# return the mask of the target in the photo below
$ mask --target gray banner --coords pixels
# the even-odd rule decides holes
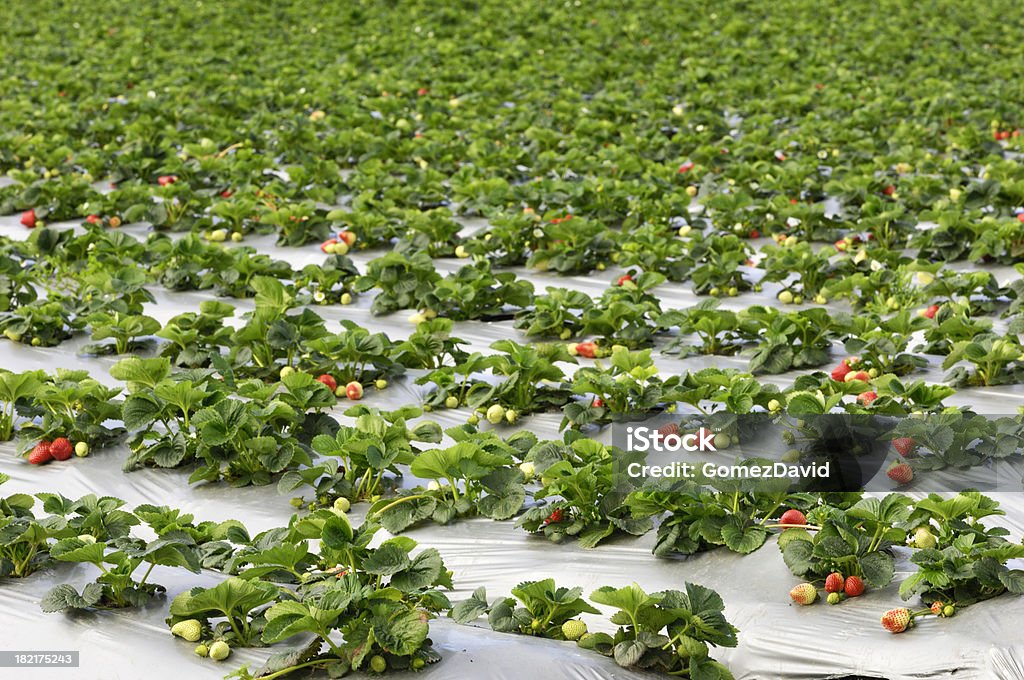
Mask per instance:
[[[22,650],[6,651],[0,650],[0,668],[26,667],[60,667],[77,668],[79,664],[79,651],[44,651]]]

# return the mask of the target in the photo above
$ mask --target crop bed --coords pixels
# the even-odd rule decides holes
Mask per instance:
[[[79,654],[77,670],[53,665],[19,672],[39,678],[278,678],[395,675],[506,678],[874,679],[1024,677],[1024,568],[1024,344],[1024,170],[1020,167],[1024,14],[1015,3],[857,3],[771,2],[528,3],[512,12],[502,3],[145,3],[41,0],[0,6],[0,84],[0,612],[5,652]],[[751,467],[773,454],[756,443],[754,426],[776,428],[781,461],[817,462],[828,421],[858,432],[835,461],[876,456],[882,464],[853,488],[812,489],[705,478],[622,487],[622,426],[655,419],[664,434],[710,435],[718,463]]]

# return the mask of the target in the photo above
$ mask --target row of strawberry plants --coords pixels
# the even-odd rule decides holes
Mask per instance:
[[[101,574],[81,589],[69,583],[55,586],[39,602],[44,612],[141,607],[166,590],[149,580],[155,566],[181,568],[197,574],[204,568],[222,571],[230,577],[211,587],[196,587],[179,593],[170,604],[167,622],[173,635],[196,645],[195,653],[222,662],[233,648],[268,646],[301,635],[313,638],[295,650],[274,654],[254,676],[244,665],[228,677],[277,677],[300,669],[319,668],[336,678],[353,671],[419,670],[441,659],[429,640],[429,620],[444,611],[463,624],[481,613],[464,603],[453,606],[443,591],[455,588],[439,552],[430,547],[412,555],[417,543],[407,538],[390,538],[373,548],[369,546],[380,525],[351,526],[344,511],[332,508],[293,518],[289,526],[269,530],[251,538],[240,521],[194,523],[194,517],[173,508],[142,505],[129,512],[120,499],[90,495],[74,501],[59,494],[37,494],[49,516],[37,519],[31,510],[37,498],[17,493],[0,501],[3,576],[24,577],[48,563],[91,563]],[[724,666],[707,659],[707,645],[736,646],[735,630],[721,615],[724,605],[715,591],[688,583],[684,590],[646,595],[636,585],[622,589],[602,588],[591,597],[597,603],[631,609],[629,622],[620,614],[611,618],[620,627],[615,639],[603,633],[588,634],[578,614],[599,612],[579,598],[579,590],[557,589],[551,580],[520,584],[513,592],[525,606],[488,609],[497,631],[520,627],[531,634],[579,641],[580,646],[614,656],[618,663],[697,677],[713,668],[724,678],[732,677]],[[145,526],[156,538],[148,541],[133,535],[134,528]],[[629,603],[629,594],[642,593],[642,602]],[[670,621],[647,610],[674,614]],[[331,639],[334,632],[342,633],[344,643]],[[311,552],[310,542],[316,542],[320,552]],[[703,623],[693,630],[695,615]]]
[[[840,279],[846,291],[871,290],[889,312],[917,300],[944,300],[922,310],[852,316],[815,309],[786,313],[758,305],[735,313],[705,302],[690,309],[663,311],[652,291],[664,278],[654,272],[622,277],[596,302],[581,292],[555,288],[535,299],[531,285],[501,273],[498,280],[471,264],[442,281],[420,252],[431,275],[423,279],[396,264],[377,271],[377,260],[370,264],[371,276],[360,277],[344,256],[332,255],[324,266],[306,268],[341,277],[332,283],[294,272],[282,262],[275,280],[250,264],[260,260],[243,251],[219,250],[240,253],[248,269],[203,265],[197,270],[162,251],[154,270],[187,278],[190,270],[226,276],[257,297],[257,321],[283,317],[290,308],[317,301],[351,302],[350,290],[383,286],[373,299],[376,312],[418,306],[426,313],[414,315],[414,321],[438,314],[458,319],[500,315],[519,308],[515,324],[529,336],[568,338],[581,335],[596,335],[606,344],[647,345],[658,335],[669,338],[665,352],[720,354],[749,353],[751,371],[775,373],[825,364],[834,343],[844,341],[847,351],[861,356],[865,370],[906,374],[925,365],[918,351],[944,357],[943,366],[954,369],[948,379],[959,384],[989,385],[1017,381],[1021,350],[1016,335],[1016,286],[994,288],[990,275],[933,274],[928,268],[901,268],[890,281],[903,281],[916,296],[892,295],[884,281],[847,276]],[[60,262],[39,268],[38,278],[54,278],[62,290],[51,289],[49,297],[22,302],[22,289],[35,291],[35,285],[12,288],[8,311],[0,313],[0,323],[9,339],[40,345],[56,344],[88,325],[97,343],[84,348],[89,353],[122,353],[145,348],[153,333],[172,341],[189,365],[209,361],[216,345],[237,347],[241,333],[229,338],[224,323],[233,310],[226,304],[209,303],[201,319],[187,313],[164,326],[143,313],[143,305],[152,301],[143,271],[130,263],[134,250],[121,251],[125,240],[91,233],[73,238],[68,230],[54,237],[79,258],[75,263],[100,262],[65,278]],[[995,334],[990,320],[975,315],[996,305],[1007,308],[1011,334],[1002,338]],[[287,336],[299,320],[319,332],[320,318],[309,310],[279,324]],[[207,347],[194,347],[188,341],[201,323]],[[253,347],[258,365],[273,347]],[[982,307],[978,293],[985,287],[991,306]],[[910,346],[917,332],[923,332],[923,345]],[[33,251],[52,237],[33,240]],[[288,282],[289,275],[299,281],[295,287]],[[394,252],[384,259],[403,257]]]

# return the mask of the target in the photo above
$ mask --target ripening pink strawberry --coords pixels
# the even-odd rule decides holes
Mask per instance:
[[[687,161],[680,165],[678,169],[678,174],[684,174],[688,172],[694,168],[695,164],[691,161]]]
[[[157,182],[159,186],[167,186],[175,183],[178,179],[178,177],[174,175],[163,175],[158,177]]]
[[[906,485],[912,481],[914,476],[913,469],[905,462],[899,462],[893,464],[887,471],[887,476],[899,485]]]
[[[861,394],[857,396],[857,402],[863,406],[867,406],[877,399],[878,396],[876,392],[872,391],[861,393]]]

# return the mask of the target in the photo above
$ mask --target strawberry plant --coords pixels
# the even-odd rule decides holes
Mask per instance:
[[[678,375],[661,380],[651,357],[651,349],[631,353],[624,348],[611,353],[610,364],[607,369],[599,362],[593,367],[588,366],[580,368],[573,377],[572,393],[587,397],[583,402],[572,402],[563,407],[563,428],[570,424],[575,429],[591,423],[608,422],[612,419],[630,414],[641,414],[661,410],[679,399],[681,393]]]
[[[62,518],[55,516],[39,519],[33,514],[34,498],[27,494],[20,493],[0,498],[0,578],[10,577],[21,578],[28,576],[45,565],[49,558],[50,541],[63,533],[66,525]],[[10,476],[0,473],[0,486],[10,480]]]
[[[752,338],[756,338],[761,326],[756,320],[729,310],[718,309],[719,300],[706,300],[693,307],[683,310],[671,310],[657,317],[657,323],[660,328],[667,330],[678,327],[678,335],[662,348],[662,352],[684,356],[691,354],[732,355],[739,351]],[[699,344],[691,344],[694,335]]]
[[[514,465],[523,452],[511,442],[506,442],[492,432],[474,432],[467,428],[455,427],[444,432],[457,443],[447,449],[435,448],[419,453],[409,465],[410,473],[420,479],[432,480],[428,487],[400,491],[396,499],[381,499],[370,508],[370,516],[391,533],[398,533],[426,519],[444,525],[458,518],[479,514],[497,520],[507,520],[517,514],[522,507],[526,496],[523,472]]]
[[[467,355],[461,348],[463,340],[451,336],[453,322],[449,319],[437,318],[418,323],[416,329],[406,340],[393,346],[390,356],[395,362],[409,368],[439,369],[447,363],[457,364],[465,361]]]
[[[359,292],[365,292],[375,288],[379,289],[370,308],[375,315],[387,314],[402,309],[419,308],[428,295],[439,283],[441,276],[437,273],[429,256],[424,252],[405,254],[391,252],[368,263],[365,275],[355,281],[355,289]]]
[[[548,287],[546,295],[539,295],[534,298],[532,306],[517,313],[515,327],[521,330],[528,336],[539,336],[566,340],[582,333],[584,327],[583,318],[594,306],[594,301],[585,293],[564,288]]]
[[[806,528],[788,528],[780,535],[778,543],[785,562],[794,575],[810,580],[822,579],[834,572],[861,577],[869,585],[878,589],[888,585],[894,577],[894,562],[890,547],[903,542],[906,535],[902,525],[911,515],[911,499],[901,494],[890,494],[882,498],[864,498],[846,510],[825,506],[812,511],[808,517],[808,522],[820,522],[815,526]]]
[[[907,524],[915,530],[917,548],[910,559],[919,569],[900,584],[900,595],[905,601],[919,594],[927,605],[936,602],[962,607],[1008,592],[1019,595],[1024,593],[1024,570],[1007,568],[1006,561],[1024,557],[1024,546],[1006,541],[1007,529],[986,527],[980,520],[986,517],[1004,514],[995,501],[976,492],[967,491],[947,499],[934,493],[916,502]]]
[[[94,609],[136,607],[144,605],[154,594],[165,591],[163,587],[147,581],[153,569],[156,565],[185,568],[198,574],[200,567],[193,541],[185,535],[166,535],[151,542],[127,536],[109,541],[85,540],[81,537],[64,538],[56,542],[50,549],[50,556],[57,561],[85,563],[95,566],[101,573],[94,582],[85,585],[81,592],[69,584],[59,584],[46,593],[40,604],[43,611],[49,613],[78,609]],[[136,582],[135,572],[144,564],[149,566]]]
[[[559,455],[555,460],[534,460],[536,470],[541,476],[541,488],[534,493],[534,499],[552,498],[552,503],[531,507],[517,520],[516,525],[531,533],[542,535],[555,543],[575,537],[583,548],[591,548],[618,532],[634,535],[642,535],[654,527],[649,518],[632,518],[623,504],[625,496],[616,480],[613,450],[593,440],[575,437],[567,434],[566,443],[555,448]]]
[[[57,369],[52,376],[38,375],[43,380],[32,396],[31,402],[18,411],[33,420],[22,423],[19,431],[22,438],[27,440],[63,437],[78,441],[85,441],[99,449],[121,439],[125,433],[125,429],[112,423],[118,420],[121,403],[115,399],[122,390],[115,388],[108,388],[89,376],[88,371]]]
[[[270,583],[255,579],[245,579],[234,577],[225,580],[212,588],[196,588],[180,593],[170,604],[170,616],[166,621],[171,627],[182,621],[196,620],[219,639],[224,639],[236,646],[249,646],[260,643],[261,630],[266,626],[265,610],[267,605],[276,600],[280,593],[278,587]],[[224,619],[212,625],[211,620]]]
[[[712,646],[735,647],[737,629],[724,618],[724,602],[714,590],[696,584],[685,583],[682,590],[668,590],[649,594],[635,584],[621,588],[606,586],[593,592],[589,597],[593,602],[615,608],[611,621],[619,627],[614,635],[600,632],[580,639],[579,646],[611,657],[622,667],[654,670],[679,677],[732,679],[732,675],[726,667],[708,656]]]
[[[663,557],[676,553],[691,554],[724,545],[733,551],[743,554],[751,553],[763,545],[770,533],[769,524],[780,508],[789,504],[788,481],[782,480],[778,492],[766,491],[764,480],[743,479],[739,480],[712,480],[705,486],[686,480],[680,484],[661,489],[642,489],[631,493],[625,501],[633,517],[659,516],[668,512],[659,525],[653,554]]]
[[[752,373],[780,373],[794,369],[820,366],[828,361],[832,337],[839,334],[844,328],[844,322],[833,318],[824,309],[812,309],[789,313],[781,313],[773,308],[756,306],[748,309],[744,314],[749,318],[756,320],[763,329],[749,366]]]
[[[347,410],[346,415],[356,418],[355,426],[341,426],[335,435],[319,434],[312,439],[312,449],[323,456],[332,456],[338,459],[338,466],[312,468],[319,473],[315,477],[304,472],[297,473],[305,482],[312,484],[320,493],[326,491],[353,501],[367,500],[382,494],[394,481],[386,479],[386,473],[401,475],[398,465],[410,465],[419,459],[414,442],[437,443],[441,438],[441,428],[433,422],[423,422],[411,429],[407,425],[407,420],[419,416],[422,412],[414,407],[392,412],[379,412],[360,405]],[[329,486],[317,481],[324,472],[328,474]],[[297,488],[298,481],[293,474],[293,482],[280,488]]]
[[[879,319],[868,316],[857,316],[852,318],[850,326],[850,335],[843,344],[848,354],[860,357],[863,368],[874,369],[878,372],[902,376],[926,366],[928,360],[907,350],[913,335],[929,326],[928,319],[905,310],[887,319]]]
[[[1024,357],[1024,350],[1016,339],[989,333],[976,335],[970,340],[964,340],[954,343],[942,364],[943,369],[954,368],[947,377],[947,381],[960,385],[975,385],[988,386],[1019,382],[1018,374],[1022,368]],[[974,366],[972,371],[963,366],[955,366],[961,362],[966,362]]]
[[[511,590],[512,597],[500,598],[488,605],[485,588],[478,588],[469,599],[456,603],[449,613],[452,619],[461,624],[469,623],[486,613],[491,630],[507,633],[511,632],[560,640],[565,639],[562,625],[584,613],[596,614],[601,613],[582,598],[582,588],[557,587],[554,579],[522,582]]]
[[[588,335],[598,336],[608,344],[619,344],[632,348],[649,345],[654,334],[658,329],[654,321],[661,313],[660,303],[651,290],[665,281],[664,275],[654,272],[644,272],[634,277],[623,278],[620,283],[608,288],[595,305],[582,312],[583,332]]]

